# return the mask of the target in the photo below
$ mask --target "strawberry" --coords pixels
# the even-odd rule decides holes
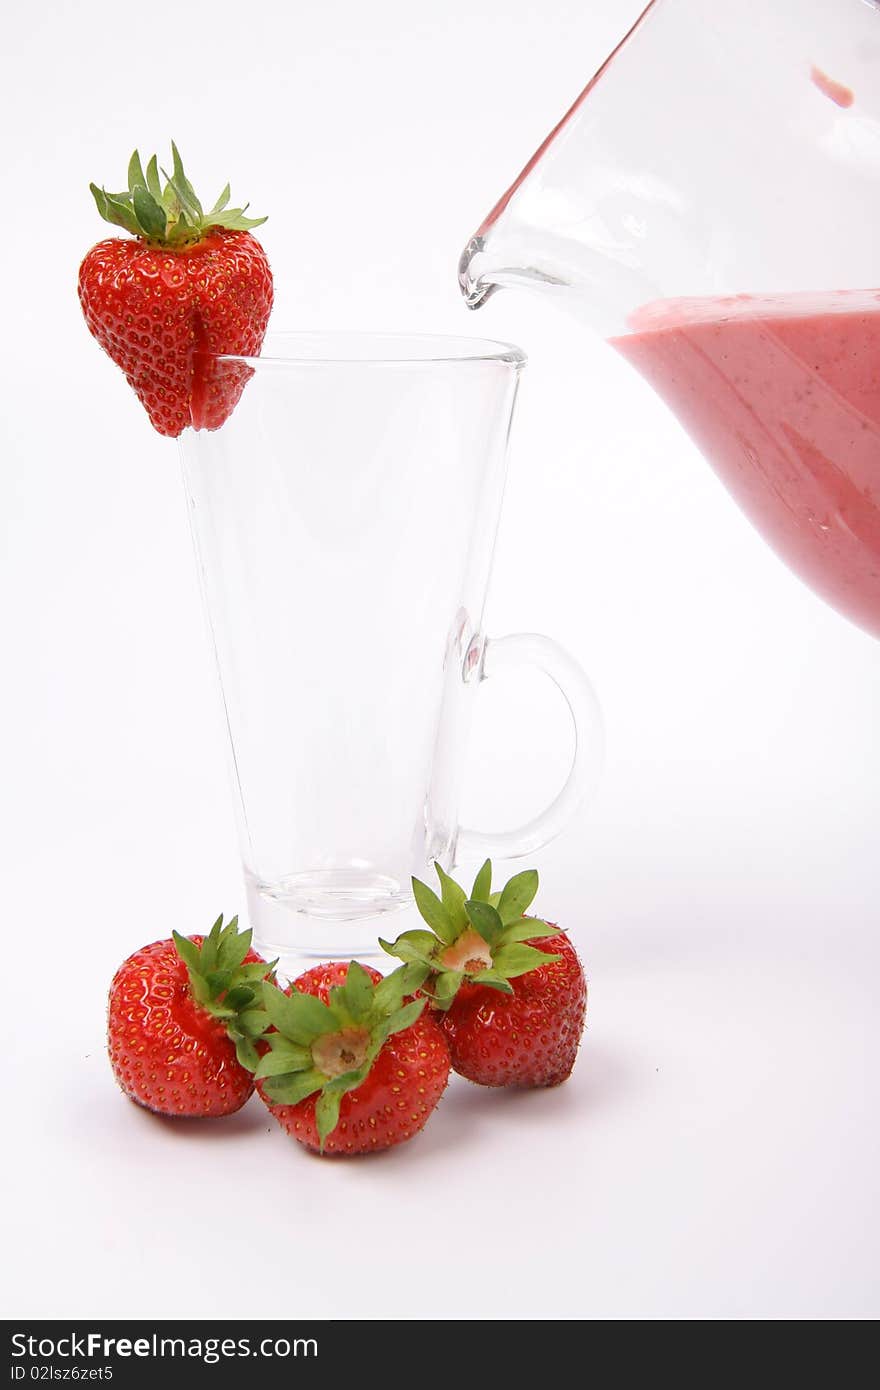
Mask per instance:
[[[251,1095],[258,1056],[255,1040],[269,1024],[258,997],[261,982],[273,967],[250,950],[251,930],[238,932],[236,917],[224,927],[221,915],[208,936],[160,940],[135,952],[118,969],[110,986],[108,1017],[108,1047],[111,1065],[118,1084],[130,1099],[159,1114],[189,1117],[221,1116],[236,1112]]]
[[[269,983],[263,985],[264,1006],[275,1028],[263,1038],[270,1050],[256,1068],[258,1090],[273,1115],[293,1138],[311,1150],[333,1155],[359,1155],[393,1147],[413,1137],[422,1129],[446,1088],[450,1067],[449,1053],[443,1033],[422,999],[405,1002],[413,972],[404,966],[384,978],[376,971],[353,962],[318,965],[304,972],[286,993]]]
[[[583,969],[571,940],[557,926],[523,915],[538,891],[538,874],[533,869],[514,875],[500,893],[491,893],[491,863],[487,860],[478,874],[470,896],[436,864],[442,897],[415,878],[413,885],[417,906],[431,930],[406,931],[394,943],[380,942],[387,952],[412,965],[411,987],[420,987],[430,996],[448,1041],[454,1071],[470,1080],[488,1086],[544,1087],[558,1085],[571,1074],[584,1026],[587,990]]]
[[[121,368],[159,433],[176,438],[187,425],[216,430],[234,409],[251,371],[242,363],[213,361],[212,354],[258,355],[274,299],[272,277],[265,251],[248,230],[267,220],[245,217],[246,209],[228,208],[230,193],[228,184],[210,212],[204,212],[184,171],[177,147],[172,143],[173,171],[162,188],[155,155],[144,173],[137,150],[129,161],[128,189],[115,195],[90,184],[99,213],[105,220],[133,234],[134,240],[117,237],[99,242],[84,258],[79,271],[79,296],[86,323],[99,344]]]

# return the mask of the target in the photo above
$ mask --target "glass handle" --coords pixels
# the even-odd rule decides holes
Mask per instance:
[[[604,730],[600,706],[592,686],[579,664],[557,643],[542,635],[523,633],[485,641],[478,671],[480,680],[490,678],[507,669],[526,666],[536,667],[552,680],[566,700],[574,726],[575,744],[572,764],[565,782],[556,796],[542,812],[518,828],[494,834],[462,827],[458,831],[455,859],[513,858],[529,854],[545,845],[562,831],[587,795],[598,783],[604,757]]]

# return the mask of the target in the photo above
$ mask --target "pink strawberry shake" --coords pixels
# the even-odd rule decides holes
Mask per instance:
[[[880,290],[850,291],[659,301],[639,309],[630,319],[631,332],[611,340],[674,411],[740,505],[778,553],[819,595],[880,638]]]

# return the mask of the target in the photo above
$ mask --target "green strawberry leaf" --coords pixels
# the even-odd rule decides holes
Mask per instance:
[[[265,1009],[255,1008],[253,1009],[245,1009],[238,1013],[237,1023],[242,1032],[252,1038],[261,1037],[271,1023]]]
[[[508,926],[523,915],[536,896],[539,884],[539,877],[537,871],[532,869],[517,874],[509,880],[502,891],[497,910],[504,926]]]
[[[445,873],[439,862],[435,862],[435,868],[441,887],[442,904],[446,912],[456,929],[456,935],[460,934],[468,926],[468,920],[465,908],[466,895],[464,889],[453,879]]]
[[[249,218],[245,216],[246,208],[234,208],[211,216],[209,224],[212,227],[221,227],[236,230],[250,230],[263,224],[268,220],[266,216],[258,218]]]
[[[307,1046],[313,1040],[306,1029],[300,1034],[299,1016],[294,1011],[292,999],[271,982],[264,982],[262,989],[262,1002],[271,1024],[286,1038]]]
[[[173,930],[172,937],[177,952],[189,970],[201,972],[201,960],[199,948],[194,942]]]
[[[367,1056],[360,1068],[338,1075],[326,1083],[323,1089],[323,1094],[344,1094],[358,1088],[368,1076],[375,1056],[375,1051],[372,1056]]]
[[[223,1001],[226,1006],[238,1012],[255,999],[255,991],[247,985],[239,985],[228,990]]]
[[[405,1005],[381,1022],[378,1030],[384,1038],[405,1030],[414,1024],[422,1014],[427,1003],[426,998],[420,998]]]
[[[399,967],[376,984],[373,996],[373,1009],[382,1014],[391,1013],[398,1009],[407,995],[413,993],[423,985],[430,971],[429,967],[420,962],[413,962]]]
[[[342,1097],[338,1093],[325,1091],[318,1100],[315,1107],[315,1117],[322,1150],[326,1140],[336,1127],[338,1122],[340,1105]]]
[[[124,203],[91,183],[89,186],[95,201],[99,213],[104,220],[114,225],[121,227],[135,235],[140,235],[140,230],[134,212]]]
[[[386,952],[408,963],[418,963],[433,966],[434,960],[433,954],[437,946],[437,939],[431,932],[417,929],[405,932],[398,937],[394,943],[390,943],[380,938],[379,943]]]
[[[182,161],[176,146],[172,140],[172,153],[176,178],[184,185],[188,201],[195,210],[199,222],[204,221],[204,214],[201,202],[198,198],[191,182],[184,172]]]
[[[202,943],[200,955],[200,969],[202,974],[206,975],[217,968],[217,959],[219,947],[219,936],[223,919],[221,914]]]
[[[264,1039],[272,1054],[282,1057],[286,1060],[288,1070],[297,1070],[302,1069],[303,1065],[312,1066],[312,1052],[310,1047],[294,1042],[277,1031],[273,1031],[267,1034]]]
[[[491,860],[487,859],[482,866],[475,879],[471,894],[471,900],[484,902],[488,902],[491,891],[492,868]]]
[[[425,884],[413,876],[412,886],[417,908],[420,914],[444,944],[450,945],[457,939],[458,931],[455,920],[434,892]]]
[[[189,977],[190,988],[195,1001],[207,1010],[213,1002],[211,991],[206,979],[200,974],[190,970]]]
[[[490,969],[471,977],[472,982],[476,984],[481,984],[498,990],[502,992],[512,994],[514,989],[509,983],[507,979],[496,970]]]
[[[399,968],[400,978],[404,996],[415,993],[421,988],[431,971],[430,967],[421,962],[411,962]]]
[[[165,175],[165,187],[161,183],[157,158],[154,154],[148,162],[145,173],[138,150],[133,152],[128,165],[128,187],[115,195],[91,183],[91,189],[99,214],[107,221],[137,236],[172,247],[198,241],[213,227],[247,231],[262,224],[267,219],[246,217],[247,206],[229,208],[230,188],[226,186],[211,211],[206,214],[184,169],[179,151],[172,141],[173,173]]]
[[[536,939],[551,938],[562,934],[558,927],[533,917],[522,917],[505,928],[499,943],[504,945]]]
[[[229,182],[228,182],[208,215],[209,219],[216,214],[219,214],[226,207],[229,202],[231,194]]]
[[[216,996],[228,990],[230,986],[232,977],[232,970],[227,970],[216,969],[209,972],[204,976],[212,996]]]
[[[233,1035],[230,1029],[230,1036],[234,1042],[237,1059],[240,1065],[250,1072],[255,1073],[260,1060],[259,1055],[251,1038]]]
[[[269,973],[273,971],[277,963],[277,959],[271,962],[258,961],[243,963],[237,973],[239,978],[244,981],[262,980]]]
[[[154,154],[147,164],[145,182],[148,190],[159,204],[163,206],[162,199],[162,193],[158,170],[157,156]]]
[[[442,1011],[446,1011],[457,993],[464,979],[464,973],[457,971],[444,971],[438,975],[434,987],[434,999],[437,1007]]]
[[[290,999],[298,1021],[299,1030],[305,1029],[312,1033],[312,1040],[329,1032],[339,1031],[341,1021],[335,1011],[316,997],[305,993],[291,994]]]
[[[493,960],[494,969],[508,979],[515,978],[530,972],[535,969],[556,962],[562,958],[557,954],[551,954],[524,944],[503,945],[495,952]]]
[[[256,1062],[255,1073],[268,1100],[293,1105],[318,1091],[315,1113],[322,1145],[338,1123],[340,1097],[363,1085],[388,1038],[413,1026],[427,1007],[427,997],[407,998],[429,976],[429,966],[423,963],[405,963],[374,985],[368,971],[354,960],[347,967],[344,983],[329,990],[330,1006],[323,1003],[320,998],[291,989],[289,995],[267,981],[261,986],[267,1021],[276,1027],[261,1038],[266,1053]],[[330,1038],[331,1046],[325,1051],[319,1050],[318,1041],[353,1027],[361,1033],[354,1053],[360,1064],[347,1071],[331,1075],[344,1053],[337,1050],[340,1038]],[[437,943],[430,932],[419,932],[429,946]]]
[[[195,225],[199,225],[203,217],[202,207],[185,173],[180,155],[176,145],[172,140],[173,173],[169,180],[185,213]]]
[[[172,938],[176,953],[186,969],[190,993],[204,1013],[223,1024],[241,1064],[253,1072],[260,1061],[253,1040],[261,1036],[270,1023],[269,1016],[257,1001],[258,983],[273,970],[273,964],[260,961],[243,964],[243,959],[251,944],[251,929],[239,933],[237,917],[233,917],[224,928],[222,913],[200,945],[173,930]]]
[[[251,947],[252,937],[252,932],[250,928],[240,932],[237,928],[237,918],[233,918],[227,926],[220,948],[218,962],[223,969],[235,970],[243,963],[244,959]]]
[[[374,989],[372,980],[365,969],[357,961],[351,961],[348,967],[345,983],[341,991],[345,1006],[353,1021],[359,1022],[366,1018],[373,1004]]]
[[[329,1007],[312,995],[296,993],[286,994],[275,985],[263,981],[263,1002],[271,1021],[282,1034],[297,1043],[308,1047],[318,1037],[338,1030],[340,1025],[338,1017]]]
[[[213,1017],[227,1025],[231,1024],[237,1019],[236,1011],[231,1008],[226,1008],[223,1003],[210,1002],[210,1012]]]
[[[476,931],[491,948],[498,941],[504,930],[503,923],[497,910],[487,903],[480,901],[469,900],[465,905],[471,923]]]
[[[139,152],[135,150],[130,159],[128,169],[128,188],[132,193],[136,186],[147,186],[140,159]]]
[[[166,209],[166,213],[168,217],[170,227],[177,221],[181,213],[181,206],[175,191],[172,186],[167,180],[166,175],[166,182],[161,197],[162,206]]]
[[[297,1072],[266,1080],[263,1088],[267,1096],[274,1102],[287,1105],[295,1105],[321,1089],[327,1080],[326,1075],[313,1068],[307,1071]]]
[[[309,1048],[292,1049],[288,1051],[272,1051],[260,1058],[255,1071],[255,1078],[259,1079],[315,1070]]]

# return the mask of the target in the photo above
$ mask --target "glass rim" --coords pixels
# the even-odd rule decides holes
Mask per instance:
[[[503,341],[458,335],[401,332],[329,330],[270,330],[264,343],[269,350],[257,355],[228,353],[208,354],[219,362],[237,362],[253,367],[364,366],[413,366],[446,365],[495,361],[518,367],[524,366],[528,360],[525,352],[517,346]]]

